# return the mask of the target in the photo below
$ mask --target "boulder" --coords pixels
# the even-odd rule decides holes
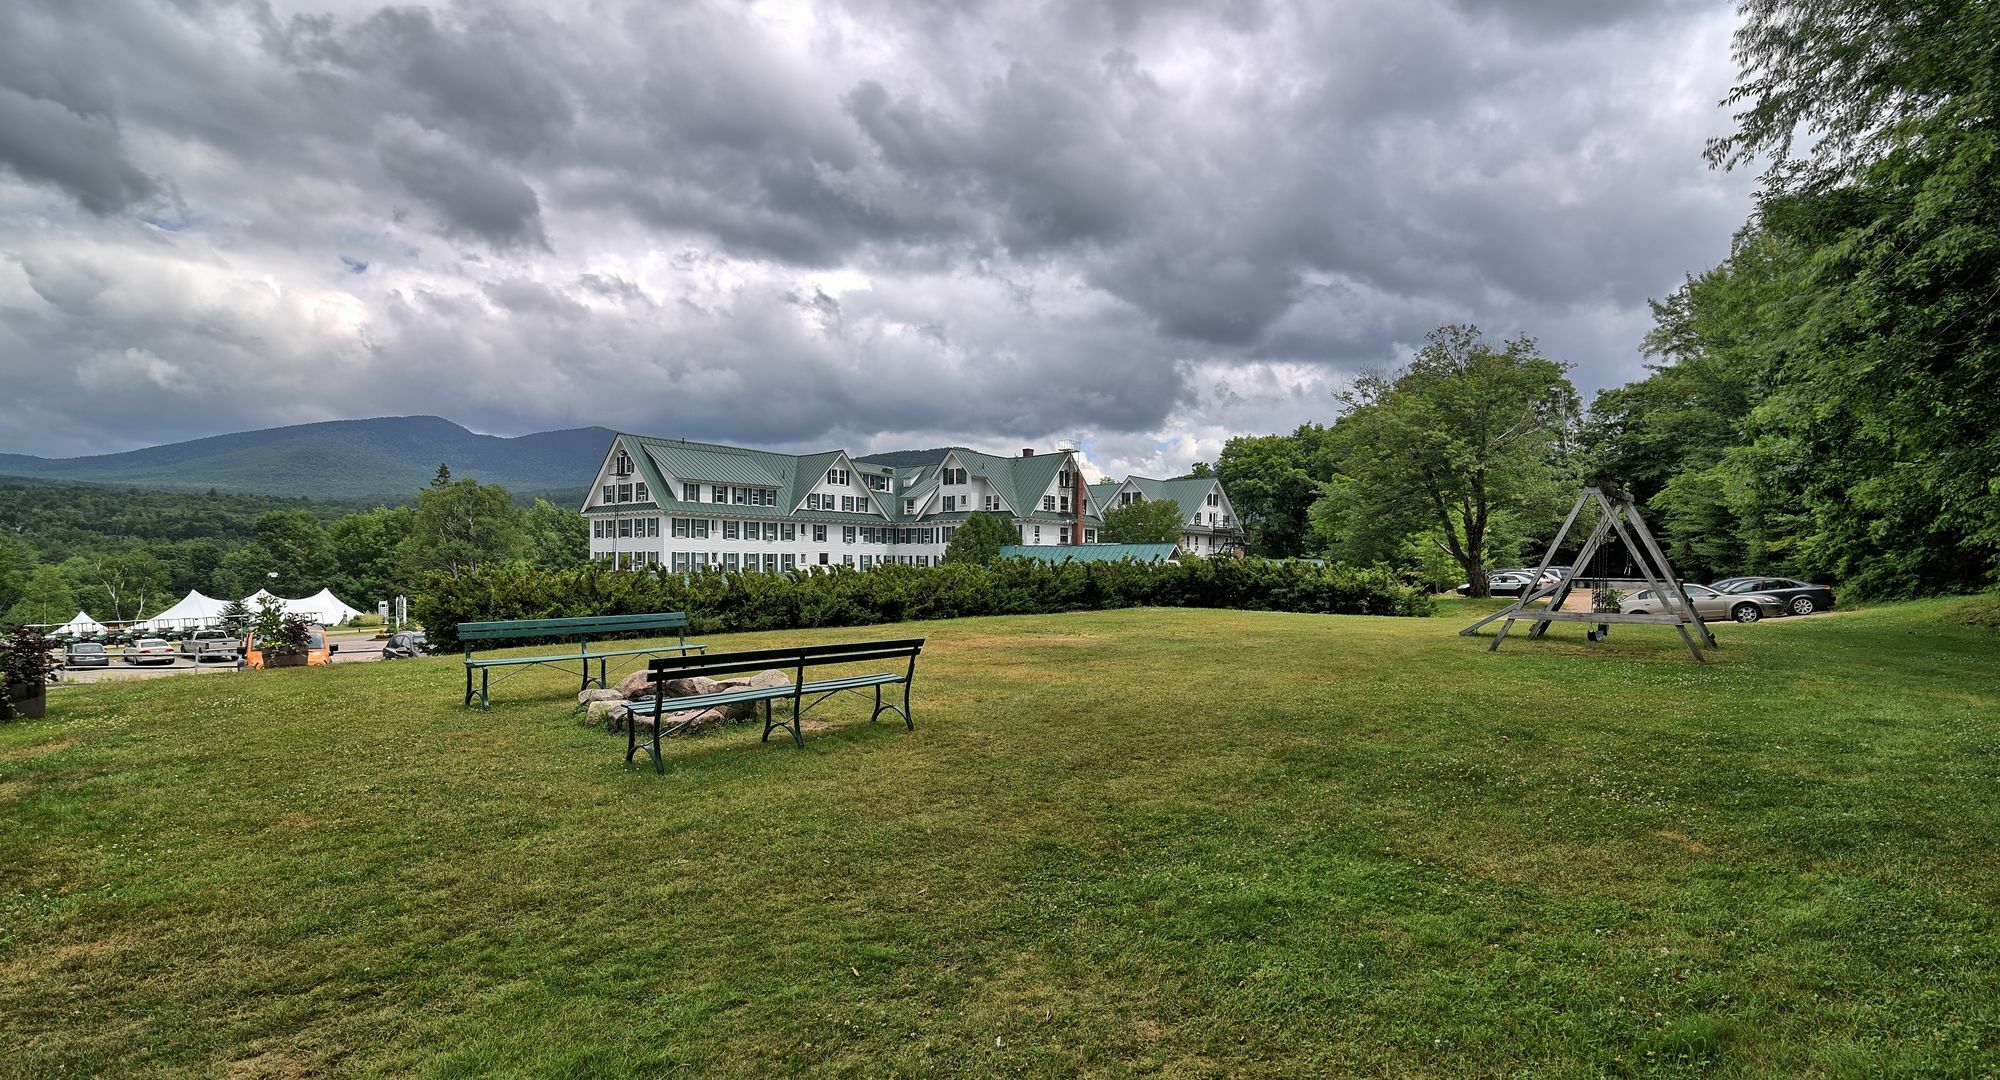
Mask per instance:
[[[622,701],[604,700],[594,700],[587,703],[584,725],[602,724],[614,731],[623,730],[623,726],[630,714],[630,710]]]
[[[747,678],[734,678],[721,681],[720,689],[767,688],[789,686],[792,680],[785,672],[774,670],[767,670]],[[756,718],[762,707],[757,701],[737,703],[726,707],[727,716],[732,721],[741,721]]]
[[[706,677],[694,677],[685,679],[666,680],[662,685],[665,695],[669,697],[683,697],[703,695],[716,692],[724,685]]]
[[[578,711],[585,711],[590,703],[601,701],[620,701],[625,700],[625,694],[615,689],[592,689],[580,692],[577,697],[578,705]]]
[[[640,670],[627,675],[614,687],[616,695],[622,698],[631,698],[650,694],[650,671]]]
[[[707,709],[664,713],[661,719],[663,737],[688,734],[718,726],[726,719],[723,711],[718,709]],[[650,732],[654,720],[650,713],[632,713],[630,723],[643,732]]]

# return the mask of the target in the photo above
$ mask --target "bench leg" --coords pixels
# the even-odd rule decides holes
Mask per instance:
[[[913,719],[910,710],[910,682],[907,678],[904,682],[904,702],[900,709],[892,702],[883,702],[880,683],[876,685],[876,705],[871,717],[871,723],[875,722],[881,712],[886,711],[900,713],[905,720],[907,730],[914,731]]]
[[[480,698],[483,709],[490,709],[489,676],[491,670],[482,668],[480,680]]]
[[[798,748],[803,749],[801,711],[796,697],[794,701],[794,712],[789,724],[779,724],[774,721],[772,709],[772,699],[766,698],[764,702],[765,710],[765,725],[761,741],[767,741],[770,734],[775,728],[786,728],[792,736]]]
[[[464,705],[468,707],[471,703],[473,695],[473,667],[468,663],[465,668],[465,684]]]

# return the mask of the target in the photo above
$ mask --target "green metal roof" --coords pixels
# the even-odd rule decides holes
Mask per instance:
[[[1214,477],[1200,477],[1171,480],[1157,480],[1134,476],[1127,481],[1150,501],[1171,500],[1179,507],[1184,528],[1196,513],[1206,511],[1206,497],[1218,482]]]
[[[1179,548],[1173,544],[1089,544],[1085,545],[1059,545],[1053,546],[1015,545],[1003,546],[1000,550],[1000,558],[1026,558],[1055,563],[1075,562],[1113,562],[1130,559],[1142,562],[1153,562],[1176,559]]]

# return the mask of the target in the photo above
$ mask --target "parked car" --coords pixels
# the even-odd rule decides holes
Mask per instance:
[[[381,654],[381,659],[388,660],[420,657],[428,654],[426,634],[422,631],[400,631],[390,636],[384,645]]]
[[[103,645],[96,642],[80,641],[69,644],[65,651],[64,666],[68,668],[95,667],[109,667],[110,657]]]
[[[1534,570],[1505,570],[1489,572],[1488,577],[1489,594],[1493,596],[1518,597],[1534,578]],[[1560,579],[1557,573],[1550,571],[1539,579],[1539,586],[1553,585]],[[1456,590],[1461,596],[1471,596],[1471,583],[1462,583]]]
[[[229,631],[217,629],[191,631],[178,644],[179,655],[192,659],[197,663],[223,660],[234,661],[238,657],[240,650],[239,642]]]
[[[1775,596],[1784,603],[1786,612],[1795,615],[1804,615],[1834,608],[1834,595],[1829,587],[1790,579],[1746,576],[1724,579],[1708,586],[1719,592],[1733,595],[1753,593]]]
[[[339,651],[339,646],[328,642],[323,628],[313,627],[309,633],[306,657],[304,666],[323,666],[332,663],[332,656]],[[243,666],[252,669],[262,669],[266,666],[261,642],[253,642],[241,651]]]
[[[164,663],[170,665],[176,661],[177,651],[174,645],[160,638],[142,638],[123,648],[123,660],[128,664]]]
[[[1725,594],[1704,586],[1689,584],[1684,587],[1694,605],[1696,614],[1705,620],[1728,618],[1743,623],[1754,622],[1764,617],[1781,615],[1785,607],[1776,597],[1762,594]],[[1677,609],[1680,602],[1678,597],[1668,597],[1663,603],[1651,589],[1639,591],[1626,598],[1622,606],[1626,614],[1665,614]]]

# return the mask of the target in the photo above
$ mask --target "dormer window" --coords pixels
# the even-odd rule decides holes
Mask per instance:
[[[1070,489],[1073,485],[1073,473],[1067,468],[1059,471],[1057,480],[1059,486],[1065,489]]]
[[[827,481],[830,485],[839,486],[848,486],[851,482],[851,475],[848,469],[833,468],[827,472]]]
[[[643,502],[650,501],[650,492],[647,483],[643,482],[637,482],[635,486],[636,501]]]
[[[612,475],[621,477],[633,475],[633,463],[628,453],[621,449],[614,457]]]

